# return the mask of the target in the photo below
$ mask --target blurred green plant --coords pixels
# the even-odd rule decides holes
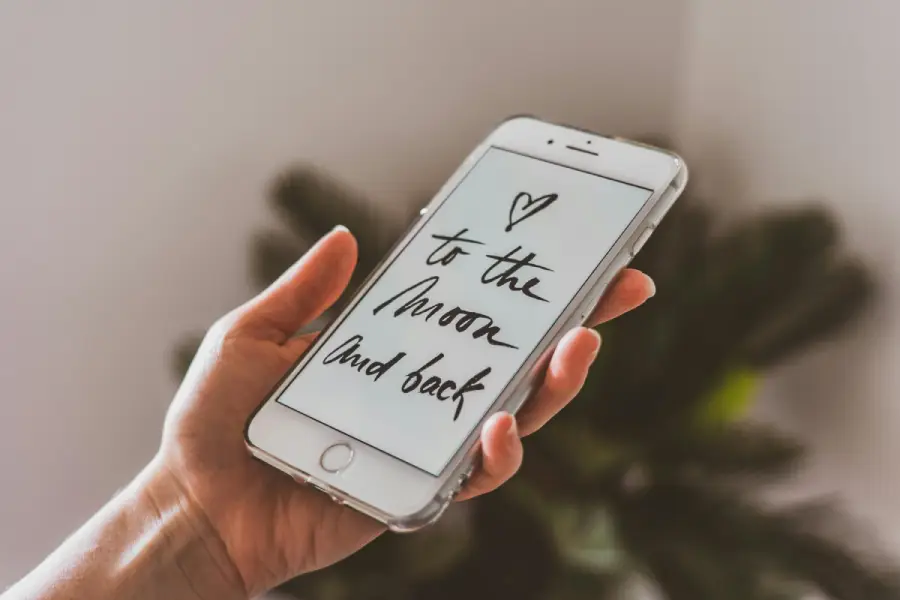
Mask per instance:
[[[282,591],[307,600],[441,600],[515,598],[519,600],[581,600],[620,597],[626,585],[640,580],[671,600],[787,600],[817,593],[833,600],[883,600],[900,598],[899,573],[851,545],[853,529],[837,530],[846,518],[822,502],[775,508],[760,501],[760,492],[799,469],[802,447],[769,428],[743,420],[763,372],[837,332],[859,315],[874,292],[873,281],[863,265],[841,253],[835,221],[818,206],[766,214],[714,233],[714,215],[704,204],[684,197],[634,263],[655,278],[659,292],[644,308],[602,327],[606,345],[578,399],[543,430],[526,441],[527,460],[517,478],[496,493],[454,507],[437,525],[411,536],[386,535],[341,564],[287,583]],[[359,239],[360,267],[344,300],[374,267],[413,216],[390,222],[360,197],[314,169],[297,168],[277,179],[270,199],[288,231],[265,233],[254,240],[254,275],[265,286],[293,263],[309,243],[339,224],[347,225]],[[197,346],[193,338],[177,351],[177,368],[183,373]]]

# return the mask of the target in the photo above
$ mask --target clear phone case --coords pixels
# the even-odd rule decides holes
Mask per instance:
[[[529,397],[542,374],[553,350],[566,332],[582,324],[587,320],[611,282],[627,266],[662,220],[684,189],[688,179],[688,172],[683,160],[672,152],[629,140],[614,138],[618,141],[642,146],[667,154],[680,163],[681,168],[669,186],[654,202],[628,239],[620,246],[617,254],[608,264],[607,268],[596,277],[594,284],[579,303],[567,309],[554,326],[552,335],[544,341],[538,360],[529,360],[512,381],[511,385],[502,393],[499,400],[483,417],[482,424],[492,415],[501,411],[515,413]],[[351,507],[383,523],[395,532],[411,532],[435,522],[448,507],[478,464],[478,447],[476,443],[449,467],[443,483],[430,501],[418,511],[409,515],[388,514],[356,498],[351,497],[308,474],[300,471],[251,443],[245,429],[245,443],[255,457],[290,475],[298,482],[314,486],[330,496],[336,502]],[[398,244],[407,238],[408,232],[398,240]],[[372,273],[379,273],[381,263]],[[395,254],[393,248],[387,256]],[[365,282],[359,289],[365,289]]]

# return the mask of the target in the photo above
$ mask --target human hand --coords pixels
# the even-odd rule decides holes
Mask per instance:
[[[246,595],[255,595],[301,573],[325,567],[356,551],[384,531],[383,525],[351,509],[332,502],[329,497],[252,458],[244,446],[242,432],[249,415],[313,340],[311,336],[293,337],[296,331],[316,318],[336,300],[347,285],[356,262],[356,241],[347,230],[340,228],[325,236],[295,265],[263,293],[219,320],[208,332],[168,412],[160,451],[153,463],[159,475],[184,496],[182,501],[208,522],[197,530],[211,530],[220,537],[210,547],[224,547],[225,555],[216,562],[227,562],[239,576]],[[535,432],[576,395],[601,344],[595,331],[579,327],[569,332],[554,351],[541,387],[514,418],[504,413],[493,415],[481,431],[482,462],[458,497],[463,500],[491,491],[514,475],[522,460],[523,451],[520,437]],[[652,279],[630,268],[622,273],[599,305],[589,324],[596,324],[615,317],[643,303],[654,291]]]

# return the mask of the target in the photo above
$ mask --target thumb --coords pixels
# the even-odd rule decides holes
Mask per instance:
[[[345,227],[339,226],[322,238],[289,269],[264,291],[238,309],[238,321],[240,328],[279,343],[284,343],[302,327],[315,319],[337,300],[348,284],[357,261],[357,246],[355,238]]]

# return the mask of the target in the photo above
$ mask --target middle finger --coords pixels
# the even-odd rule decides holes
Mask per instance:
[[[599,351],[601,343],[600,335],[592,329],[580,327],[567,333],[559,343],[552,356],[540,388],[519,412],[517,418],[521,435],[527,435],[539,429],[564,407],[577,394],[584,382],[589,368]]]

